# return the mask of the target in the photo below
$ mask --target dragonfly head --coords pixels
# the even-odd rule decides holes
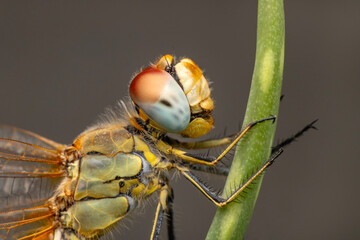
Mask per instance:
[[[152,126],[162,131],[180,134],[185,137],[197,138],[209,132],[213,126],[213,120],[211,114],[214,107],[213,101],[210,97],[210,89],[207,82],[198,66],[189,59],[183,59],[178,63],[174,65],[174,58],[169,55],[165,55],[160,59],[158,63],[147,68],[134,77],[130,85],[129,90],[133,102],[137,107],[138,113],[143,120]]]

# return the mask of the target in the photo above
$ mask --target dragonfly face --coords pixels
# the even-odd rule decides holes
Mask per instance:
[[[249,129],[258,123],[274,119],[274,117],[259,120],[251,124],[236,136],[232,142],[229,138],[191,143],[181,142],[166,135],[169,131],[186,137],[195,138],[202,136],[211,130],[213,126],[212,111],[214,107],[208,84],[201,71],[190,59],[183,59],[176,64],[172,56],[166,55],[160,59],[158,63],[144,70],[134,78],[130,86],[130,93],[133,103],[127,106],[124,104],[122,111],[128,114],[127,118],[114,118],[90,128],[77,137],[71,146],[59,144],[28,131],[3,125],[0,126],[0,239],[87,239],[102,236],[118,222],[132,213],[139,203],[159,191],[159,199],[151,239],[157,239],[164,213],[169,215],[169,222],[172,223],[172,191],[165,173],[175,168],[208,198],[218,206],[227,205],[254,179],[250,179],[241,186],[227,199],[222,199],[196,179],[187,167],[192,165],[214,166]],[[196,156],[179,149],[191,149],[208,148],[226,144],[231,144],[218,158]],[[272,162],[268,161],[256,174],[259,174]],[[41,192],[44,182],[47,182],[47,191]],[[170,228],[169,237],[174,236]]]
[[[208,83],[199,67],[191,59],[183,59],[178,63],[175,64],[174,58],[169,55],[164,55],[156,65],[146,69],[134,78],[130,86],[130,95],[137,107],[140,116],[145,122],[149,122],[151,126],[161,130],[180,134],[184,137],[197,138],[206,134],[212,129],[214,123],[211,115],[214,108],[214,105],[210,95],[210,89]]]

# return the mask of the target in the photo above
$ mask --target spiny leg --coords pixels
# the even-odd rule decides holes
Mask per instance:
[[[217,166],[219,165],[212,166],[197,164],[187,162],[182,163],[187,167],[192,170],[198,171],[205,172],[217,175],[227,176],[229,172],[229,167],[225,166]],[[319,120],[317,119],[316,119],[291,136],[282,141],[278,144],[276,146],[272,147],[272,154],[273,154],[280,150],[289,145],[293,142],[297,140],[306,132],[311,129],[318,129],[313,125]],[[209,158],[209,162],[210,161],[214,158]]]
[[[167,207],[167,226],[168,240],[175,240],[174,226],[173,205],[173,201],[174,195],[172,189],[171,190],[171,195],[169,195]]]
[[[178,169],[184,176],[188,180],[197,188],[210,200],[216,205],[219,207],[222,207],[226,205],[232,201],[250,184],[274,162],[275,160],[283,151],[281,148],[280,150],[272,155],[269,160],[264,163],[259,169],[230,195],[229,197],[225,198],[221,197],[216,193],[211,190],[204,184],[197,179],[197,177],[192,174],[187,168],[182,166],[178,164],[175,164],[174,167]]]
[[[162,221],[165,213],[167,216],[168,239],[170,240],[174,240],[175,239],[173,222],[173,210],[172,208],[173,194],[172,190],[166,180],[166,183],[161,183],[161,188],[158,205],[156,210],[154,222],[152,230],[150,239],[153,240],[157,240],[159,236],[161,228]]]
[[[167,136],[162,140],[164,141],[170,145],[176,148],[191,149],[203,149],[216,147],[221,146],[232,143],[233,136],[230,136],[218,139],[213,139],[195,142],[183,142],[173,138]]]
[[[203,149],[217,147],[229,144],[233,141],[234,135],[229,136],[218,139],[213,139],[195,142],[183,142],[173,138],[167,136],[163,139],[162,140],[174,147],[178,148],[189,149]],[[319,120],[317,119],[312,122],[308,124],[301,130],[292,136],[286,139],[279,144],[277,146],[273,147],[273,152],[275,152],[279,149],[291,143],[301,136],[302,134],[310,129],[318,129],[313,125]],[[235,135],[236,136],[239,134]]]
[[[209,166],[205,165],[188,163],[189,162],[185,162],[181,164],[184,166],[185,166],[191,170],[199,171],[200,172],[204,172],[221,176],[228,176],[230,168],[229,167],[224,165],[222,166],[217,165],[213,166]]]
[[[163,207],[160,202],[159,202],[157,206],[155,217],[150,239],[153,240],[157,240],[159,236],[161,228],[161,224],[163,219],[164,211]]]
[[[182,159],[182,160],[198,164],[213,166],[217,164],[235,145],[249,130],[259,123],[270,120],[275,121],[276,117],[272,116],[267,118],[266,118],[253,122],[248,125],[238,134],[236,136],[234,139],[220,155],[216,158],[212,158],[199,156],[195,154],[191,154],[181,150],[175,148],[169,147],[169,145],[160,141],[159,143],[158,141],[157,147],[164,152],[168,154],[172,154]]]
[[[292,136],[287,138],[286,139],[282,141],[274,147],[272,149],[272,153],[276,152],[280,149],[283,148],[288,145],[295,141],[300,137],[307,131],[311,129],[313,129],[317,130],[317,128],[313,125],[319,120],[317,119],[308,124],[302,129]]]
[[[271,117],[265,118],[251,123],[243,130],[239,133],[234,135],[234,134],[223,138],[217,139],[211,139],[202,141],[192,142],[183,142],[173,138],[166,136],[166,137],[162,139],[164,141],[170,145],[177,148],[190,149],[203,149],[216,147],[221,146],[228,144],[232,144],[241,134],[241,136],[239,139],[249,130],[258,123],[268,120],[273,120],[273,121],[277,118],[272,116]]]

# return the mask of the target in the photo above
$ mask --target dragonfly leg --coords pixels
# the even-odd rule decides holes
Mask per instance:
[[[267,118],[266,118],[255,121],[249,124],[240,132],[236,135],[234,139],[226,148],[217,158],[199,156],[195,154],[188,153],[184,151],[174,148],[165,149],[165,152],[176,155],[178,157],[185,161],[191,162],[193,163],[211,166],[213,166],[217,164],[235,145],[249,130],[259,123],[265,122],[270,120],[275,121],[276,117],[272,116]]]
[[[221,146],[228,144],[230,144],[233,138],[234,137],[223,137],[225,138],[207,140],[195,142],[183,142],[173,138],[167,136],[166,138],[162,139],[164,141],[170,145],[177,148],[190,149],[203,149],[216,147]]]
[[[192,170],[211,173],[212,174],[227,176],[229,172],[229,167],[216,165],[217,166],[211,166],[199,164],[189,162],[185,162],[182,164]],[[272,154],[273,154],[287,146],[298,139],[306,132],[311,129],[318,129],[313,125],[319,120],[315,120],[305,126],[300,130],[291,136],[282,141],[272,148]]]
[[[177,168],[187,180],[188,180],[197,188],[210,200],[216,205],[219,207],[222,207],[226,205],[235,199],[243,190],[272,164],[275,160],[283,151],[281,148],[280,150],[272,155],[269,160],[264,163],[259,169],[230,195],[229,197],[225,198],[221,197],[216,193],[211,190],[203,183],[198,180],[196,176],[195,176],[186,168],[178,164],[175,165],[175,168]]]
[[[167,217],[168,239],[171,240],[175,239],[173,221],[173,212],[172,208],[173,194],[171,187],[166,183],[162,183],[161,189],[160,192],[159,201],[156,210],[154,222],[150,239],[153,240],[157,240],[159,236],[161,228],[161,226],[164,215],[167,215]]]
[[[280,149],[283,148],[288,145],[295,141],[300,137],[307,131],[311,129],[318,129],[313,125],[319,120],[317,119],[308,124],[299,131],[292,136],[287,138],[286,139],[282,141],[278,144],[276,146],[272,147],[272,153],[276,152]]]
[[[221,176],[228,176],[230,168],[229,166],[222,166],[220,165],[210,166],[198,164],[188,163],[189,162],[185,162],[181,164],[191,170],[202,172],[204,172]]]

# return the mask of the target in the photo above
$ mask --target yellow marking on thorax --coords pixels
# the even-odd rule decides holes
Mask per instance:
[[[149,147],[140,137],[136,136],[134,136],[135,146],[135,150],[137,151],[141,151],[143,152],[146,159],[149,162],[151,166],[155,166],[160,160],[160,158],[154,155],[156,154],[152,153]]]

